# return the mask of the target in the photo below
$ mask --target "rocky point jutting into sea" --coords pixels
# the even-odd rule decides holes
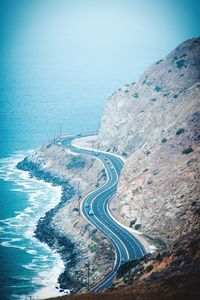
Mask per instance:
[[[131,227],[144,233],[147,239],[157,245],[157,251],[138,261],[129,261],[119,270],[112,288],[105,293],[96,295],[89,294],[72,297],[72,299],[138,299],[164,299],[167,295],[169,299],[197,299],[200,295],[198,280],[200,273],[199,232],[199,220],[200,212],[199,203],[200,111],[200,38],[194,38],[181,44],[167,56],[150,66],[139,79],[136,83],[128,84],[121,88],[108,99],[101,123],[96,145],[98,149],[122,155],[126,158],[124,168],[120,177],[117,194],[110,204],[111,213],[123,224]],[[46,145],[24,160],[18,167],[31,172],[32,176],[46,180],[54,180],[63,186],[63,196],[59,205],[43,219],[39,223],[36,232],[37,236],[42,240],[44,227],[48,224],[47,236],[52,234],[53,238],[50,246],[55,247],[59,244],[54,238],[61,235],[65,242],[60,244],[65,247],[58,251],[63,254],[69,245],[71,256],[64,257],[65,261],[72,258],[69,270],[66,262],[66,273],[60,277],[60,281],[68,288],[76,286],[76,292],[81,286],[81,278],[85,279],[83,272],[85,260],[89,259],[94,268],[93,277],[93,284],[103,277],[112,266],[114,253],[110,244],[100,233],[92,228],[77,213],[77,181],[82,196],[99,184],[105,181],[103,167],[100,162],[89,157],[72,154],[67,150],[50,143]],[[47,238],[45,242],[50,243]]]

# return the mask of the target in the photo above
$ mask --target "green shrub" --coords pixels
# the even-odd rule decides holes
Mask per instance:
[[[146,84],[146,78],[142,83],[142,85]]]
[[[179,59],[177,58],[179,57],[175,56],[173,57],[173,61],[175,61]]]
[[[119,278],[123,276],[129,271],[133,268],[137,266],[139,262],[139,260],[137,259],[131,259],[127,261],[120,266],[118,270],[116,276],[117,274],[118,279]]]
[[[137,220],[137,218],[134,219],[130,222],[129,227],[132,227],[134,224],[135,226],[135,224]]]
[[[148,168],[145,168],[143,171],[143,173],[148,171]]]
[[[178,95],[176,93],[173,97],[173,99],[177,99],[178,97]]]
[[[123,278],[123,282],[127,285],[131,285],[133,282],[133,276],[134,275],[130,274],[127,273]]]
[[[192,152],[193,152],[193,150],[191,146],[189,146],[189,147],[183,150],[182,153],[183,154],[188,154]]]
[[[161,141],[162,143],[166,143],[167,141],[166,137],[165,139],[164,137]]]
[[[162,61],[162,59],[160,59],[160,60],[156,62],[156,65],[160,64]]]
[[[122,156],[126,156],[124,157],[128,156],[126,152],[124,150],[122,153]]]
[[[152,271],[153,267],[153,265],[151,264],[146,267],[146,272],[148,272]]]
[[[150,101],[155,102],[156,100],[156,98],[152,98],[151,100],[150,98]]]
[[[180,128],[176,131],[176,135],[179,135],[185,132],[185,129],[184,128]]]
[[[139,94],[138,93],[134,93],[132,96],[135,98],[139,98]]]
[[[158,92],[161,90],[161,87],[159,86],[157,86],[153,89]]]
[[[177,60],[176,63],[177,68],[181,69],[182,68],[187,65],[185,65],[185,60],[183,59],[179,59],[181,60]]]
[[[89,244],[89,248],[92,253],[97,252],[98,248],[98,245],[94,244],[90,245]]]
[[[150,151],[148,149],[146,152],[147,157],[150,153]]]
[[[80,210],[77,208],[73,208],[73,212],[78,212]]]
[[[99,241],[100,243],[99,238],[94,235],[93,236],[91,239],[96,243],[99,243]]]
[[[188,56],[186,55],[188,54],[184,54],[179,57],[181,58]]]
[[[169,92],[165,92],[163,95],[163,97],[165,97],[171,94]]]
[[[141,229],[141,224],[136,224],[135,226],[135,230],[137,230]]]
[[[81,169],[85,167],[86,163],[84,159],[79,156],[74,156],[73,158],[72,156],[70,163],[69,163],[66,165],[67,169]]]

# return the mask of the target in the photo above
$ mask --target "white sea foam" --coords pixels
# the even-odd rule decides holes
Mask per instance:
[[[59,286],[56,279],[60,274],[61,269],[63,272],[64,268],[64,265],[58,254],[54,253],[54,257],[57,263],[55,264],[54,265],[50,272],[47,270],[39,272],[37,276],[34,280],[33,282],[36,284],[42,283],[44,287],[32,295],[34,299],[47,299],[45,298],[60,296],[65,295],[70,293],[69,289],[62,292],[59,292]]]
[[[31,263],[24,265],[21,266],[24,267],[25,269],[32,270],[38,269],[38,265]]]
[[[38,220],[45,215],[45,212],[56,206],[56,204],[60,201],[61,193],[60,187],[54,187],[47,183],[29,177],[28,173],[17,169],[16,164],[24,158],[28,153],[24,154],[19,152],[13,156],[2,159],[0,159],[0,166],[1,170],[0,177],[4,180],[14,182],[15,186],[12,190],[14,192],[27,192],[27,207],[22,211],[15,211],[16,216],[2,220],[1,232],[2,238],[1,246],[6,247],[12,247],[20,249],[32,255],[33,259],[30,263],[23,265],[23,267],[34,272],[34,276],[31,281],[35,285],[44,286],[34,294],[34,299],[43,299],[49,297],[62,295],[57,288],[57,278],[64,269],[64,264],[59,255],[49,249],[47,245],[40,242],[34,237],[34,233]],[[30,294],[21,296],[17,295],[19,299],[29,299]],[[16,236],[20,236],[20,238],[16,238]]]
[[[26,252],[29,254],[35,255],[36,253],[37,255],[37,251],[35,250],[27,250]]]
[[[8,242],[8,241],[4,242],[1,242],[0,245],[4,247],[15,248],[23,250],[25,250],[25,247],[17,245],[13,245],[13,244]]]

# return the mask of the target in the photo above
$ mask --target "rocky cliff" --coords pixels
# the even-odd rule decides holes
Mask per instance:
[[[152,237],[169,242],[186,233],[194,227],[198,227],[200,210],[199,205],[199,158],[200,150],[199,146],[200,134],[200,37],[184,42],[164,58],[151,65],[135,84],[125,86],[117,91],[108,99],[98,135],[98,148],[120,154],[127,158],[120,180],[117,197],[111,202],[111,207],[115,216],[127,225],[136,227]]]

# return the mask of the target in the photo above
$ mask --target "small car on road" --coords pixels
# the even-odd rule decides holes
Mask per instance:
[[[90,209],[88,214],[91,216],[95,215],[94,214],[93,210],[91,209]]]

